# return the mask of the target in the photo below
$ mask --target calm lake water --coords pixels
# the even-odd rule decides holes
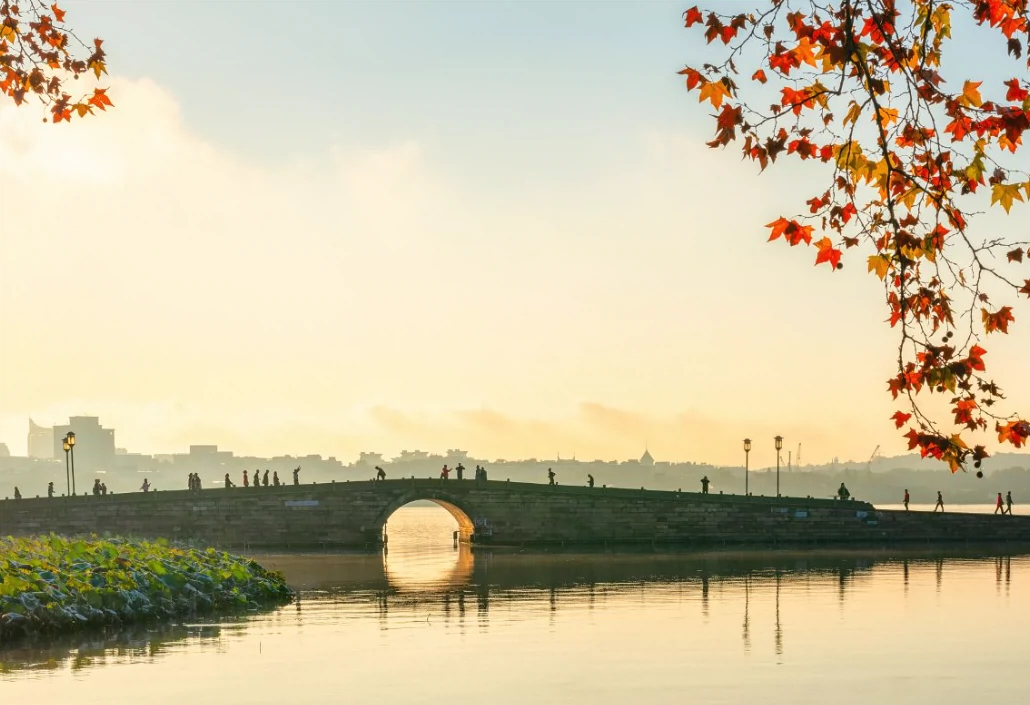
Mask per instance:
[[[219,623],[195,623],[0,652],[0,703],[50,705],[145,702],[150,705],[375,703],[381,705],[462,701],[496,704],[847,703],[963,704],[993,701],[1024,702],[1030,681],[1024,666],[1030,647],[1030,557],[965,549],[938,553],[910,551],[876,552],[649,554],[529,554],[456,550],[451,544],[452,518],[438,508],[406,507],[390,518],[387,556],[322,555],[261,556],[263,563],[282,569],[301,594],[299,603],[271,612]]]

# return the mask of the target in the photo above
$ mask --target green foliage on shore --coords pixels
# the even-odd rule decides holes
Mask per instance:
[[[33,538],[0,538],[0,645],[26,637],[155,620],[174,620],[189,616],[254,609],[289,602],[293,595],[281,574],[266,570],[251,560],[212,549],[202,550],[172,546],[163,541],[152,542],[121,539],[69,539],[53,535]]]

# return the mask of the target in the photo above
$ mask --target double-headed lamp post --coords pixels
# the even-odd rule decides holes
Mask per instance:
[[[70,448],[71,485],[71,494],[74,496],[76,492],[75,479],[74,450],[76,440],[74,432],[69,431],[66,436],[66,441]]]
[[[751,449],[751,438],[744,438],[743,445],[745,453],[745,496],[749,496],[748,484],[749,468],[749,453]]]
[[[71,446],[66,436],[63,442],[63,449],[66,455],[66,474],[67,496],[70,496],[71,492],[70,472],[69,465],[69,454],[71,450]]]
[[[776,436],[774,439],[775,443],[776,455],[776,496],[780,497],[780,451],[782,450],[783,442],[782,436]]]

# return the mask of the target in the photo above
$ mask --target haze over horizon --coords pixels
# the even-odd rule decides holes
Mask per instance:
[[[4,208],[0,231],[0,441],[21,454],[29,416],[46,425],[90,413],[118,431],[118,446],[150,452],[181,452],[188,444],[212,443],[245,455],[318,453],[352,458],[362,451],[466,449],[481,457],[636,457],[647,447],[657,458],[739,465],[742,437],[754,438],[753,466],[773,463],[772,436],[782,433],[791,449],[801,442],[806,463],[905,452],[886,387],[895,346],[877,281],[855,259],[835,274],[812,266],[813,254],[766,242],[765,222],[800,209],[827,172],[786,163],[764,177],[732,155],[709,149],[710,119],[674,72],[698,55],[679,19],[684,3],[520,5],[508,4],[297,3],[285,14],[249,13],[230,3],[205,4],[203,23],[171,3],[107,3],[83,0],[61,3],[81,37],[103,36],[109,53],[111,112],[66,126],[42,124],[37,106],[0,105],[0,190],[7,205],[46,201],[47,218],[32,208]],[[1010,336],[987,340],[987,361],[1007,392],[1011,410],[1030,408],[1030,376],[1025,374],[1030,320],[1023,306]],[[1003,227],[1025,227],[1027,208],[1016,208]],[[992,57],[979,52],[976,71],[992,77]]]

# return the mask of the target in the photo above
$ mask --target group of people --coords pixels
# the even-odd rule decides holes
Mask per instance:
[[[95,496],[106,496],[107,492],[107,488],[106,483],[102,483],[98,477],[94,482],[92,489],[92,494]],[[53,497],[53,483],[51,482],[48,487],[48,496]]]
[[[202,483],[198,473],[190,473],[188,477],[188,490],[191,492],[199,492],[202,488]]]
[[[487,472],[485,468],[477,465],[475,469],[475,481],[487,481]],[[459,462],[453,469],[458,480],[464,480],[465,467]],[[440,479],[448,480],[452,469],[445,463],[440,473]],[[377,474],[377,479],[385,479],[385,473],[380,467],[376,466],[377,471],[383,475],[380,478]]]
[[[286,483],[281,482],[277,471],[272,471],[271,481],[269,475],[270,471],[266,469],[263,474],[258,470],[254,470],[251,476],[246,469],[242,473],[242,479],[243,487],[266,487],[270,486],[277,487],[281,486]],[[299,466],[292,471],[293,485],[299,485],[299,474],[301,469]],[[231,480],[229,473],[226,473],[224,477],[224,486],[228,489],[236,486]],[[199,477],[195,476],[198,483],[196,489],[200,490],[199,481]]]

